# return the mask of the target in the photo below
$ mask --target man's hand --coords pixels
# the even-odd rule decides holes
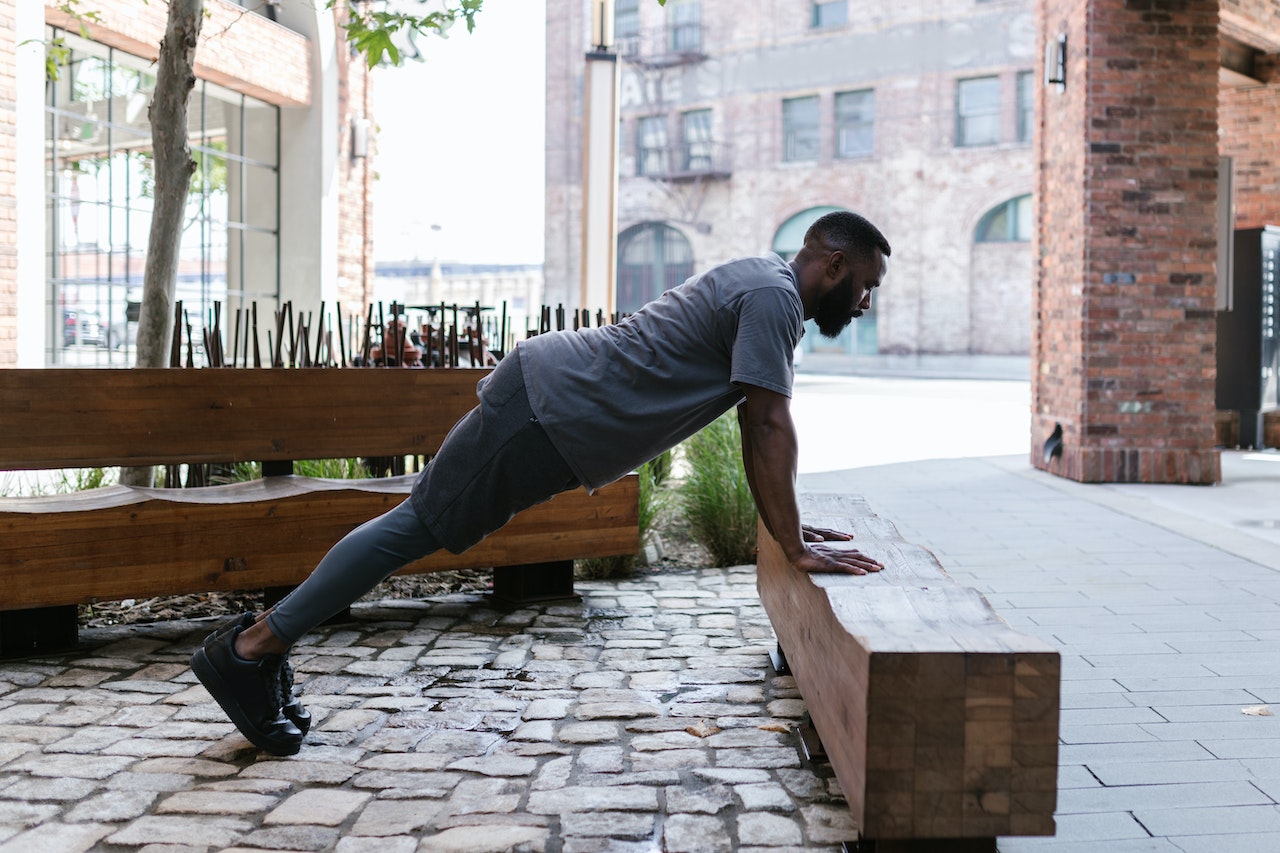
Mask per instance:
[[[830,529],[820,528],[802,524],[802,534],[805,542],[842,541],[849,541],[854,538],[853,534],[845,532]]]
[[[797,570],[809,573],[842,573],[856,575],[864,575],[870,572],[879,572],[884,568],[883,564],[853,549],[843,549],[820,545],[814,546],[807,546],[804,555],[790,561]]]

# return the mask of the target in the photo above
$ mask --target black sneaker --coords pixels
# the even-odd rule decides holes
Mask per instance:
[[[241,733],[256,746],[274,755],[292,755],[300,751],[303,733],[282,714],[281,667],[284,659],[278,655],[266,655],[258,660],[245,660],[234,653],[234,640],[244,629],[243,625],[235,625],[230,631],[216,632],[212,641],[206,643],[191,656],[191,667],[199,679]]]
[[[238,627],[247,629],[255,623],[256,617],[253,612],[246,611],[236,617],[231,621],[216,629],[207,636],[204,642],[204,646],[215,641],[218,637]]]
[[[281,708],[281,713],[301,731],[304,736],[308,733],[312,722],[312,716],[294,692],[294,670],[285,658],[280,669],[281,677],[281,687],[284,703]],[[217,637],[238,627],[246,629],[256,623],[256,615],[251,612],[245,612],[206,637],[205,644],[215,641]]]
[[[280,669],[280,682],[284,703],[281,708],[281,713],[288,719],[305,735],[309,732],[312,721],[312,716],[302,703],[294,691],[294,671],[287,659],[283,659]]]

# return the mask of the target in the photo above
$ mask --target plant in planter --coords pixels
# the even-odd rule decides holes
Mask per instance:
[[[640,549],[644,549],[647,540],[656,526],[659,516],[669,502],[670,492],[663,487],[672,467],[672,451],[667,451],[638,468],[638,526]],[[575,561],[575,576],[583,580],[599,579],[628,575],[634,570],[637,555],[622,555],[613,557],[595,558]]]
[[[741,458],[741,434],[735,412],[730,411],[684,442],[682,449],[687,472],[679,491],[683,512],[695,540],[708,551],[713,566],[729,566],[753,563],[755,558],[757,513]]]

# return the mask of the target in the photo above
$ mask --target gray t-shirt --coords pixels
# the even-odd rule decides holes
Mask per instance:
[[[595,489],[614,481],[702,428],[745,397],[740,385],[752,385],[790,396],[793,378],[793,351],[803,332],[803,311],[794,274],[788,264],[775,254],[731,261],[690,279],[616,325],[539,335],[519,344],[530,405],[552,442],[585,487]]]

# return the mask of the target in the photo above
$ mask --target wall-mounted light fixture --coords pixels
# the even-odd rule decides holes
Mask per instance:
[[[353,116],[351,120],[351,159],[362,159],[368,157],[370,120],[362,116]]]
[[[1057,36],[1056,40],[1051,40],[1046,43],[1045,64],[1045,84],[1055,86],[1058,92],[1066,91],[1066,76],[1065,67],[1067,51],[1067,35],[1063,33]]]

